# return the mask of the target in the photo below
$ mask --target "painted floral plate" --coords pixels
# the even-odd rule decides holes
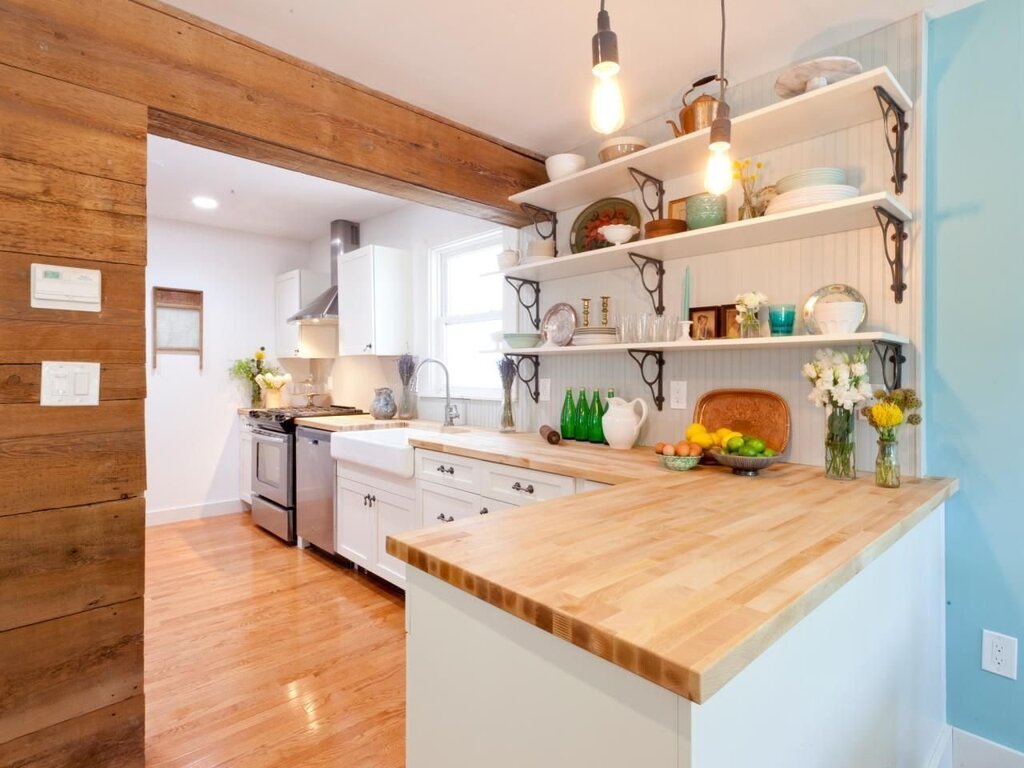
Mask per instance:
[[[627,224],[640,228],[640,215],[636,206],[628,200],[621,198],[606,198],[593,203],[584,209],[574,221],[570,236],[570,248],[573,254],[608,247],[612,245],[599,231],[601,227],[614,224]],[[630,241],[635,241],[639,236],[639,232]]]

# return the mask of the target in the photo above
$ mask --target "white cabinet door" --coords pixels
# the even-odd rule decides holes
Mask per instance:
[[[276,357],[300,357],[299,326],[287,324],[287,319],[298,311],[301,307],[301,294],[300,273],[299,269],[277,276],[275,287],[275,346],[274,353]]]
[[[252,472],[253,450],[252,426],[248,419],[242,417],[240,425],[239,479],[239,498],[244,502],[251,505],[252,501]]]
[[[383,492],[372,493],[374,497],[372,504],[377,520],[377,546],[376,559],[373,570],[376,574],[398,586],[404,588],[406,564],[386,552],[386,540],[388,535],[395,535],[421,527],[415,500]]]
[[[428,482],[417,482],[417,502],[422,526],[426,527],[438,525],[479,515],[484,507],[482,498],[478,495]]]
[[[336,552],[356,564],[370,569],[375,559],[376,521],[375,513],[371,500],[374,491],[366,486],[342,479],[338,479],[337,484],[336,505]]]
[[[341,356],[377,354],[374,348],[374,289],[373,248],[370,247],[339,255],[339,299],[338,350]]]
[[[411,260],[409,253],[392,248],[374,247],[373,269],[374,273],[373,311],[374,315],[374,354],[382,356],[397,356],[411,352],[412,325],[411,321],[412,287]]]

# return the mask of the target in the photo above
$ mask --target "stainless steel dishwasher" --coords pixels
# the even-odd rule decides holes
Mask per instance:
[[[296,533],[300,548],[311,544],[331,554],[335,554],[335,503],[336,469],[330,450],[331,432],[303,427],[299,427],[296,432],[295,462],[296,466]]]

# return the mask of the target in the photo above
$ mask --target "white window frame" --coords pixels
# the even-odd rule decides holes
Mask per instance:
[[[430,249],[428,255],[429,296],[428,307],[428,356],[446,361],[445,330],[448,325],[495,320],[499,320],[503,328],[508,326],[506,292],[502,290],[502,305],[489,312],[468,315],[446,316],[444,310],[446,303],[446,266],[449,259],[469,251],[492,245],[502,249],[508,243],[508,236],[503,228],[497,228],[468,237],[445,243]],[[495,367],[493,388],[461,387],[455,380],[451,384],[451,398],[482,400],[499,400],[503,396]],[[444,397],[444,381],[442,372],[435,366],[427,366],[422,373],[428,372],[426,392],[420,393],[428,397]],[[479,352],[484,353],[490,345],[484,344]]]

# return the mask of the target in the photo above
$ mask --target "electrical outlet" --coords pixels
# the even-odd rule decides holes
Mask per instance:
[[[687,381],[670,381],[670,408],[676,410],[685,410],[687,407]]]
[[[988,630],[983,630],[982,657],[982,669],[989,672],[1015,680],[1017,679],[1017,638],[1005,635]]]
[[[539,381],[539,402],[549,402],[551,396],[550,392],[551,386],[551,380],[546,378],[541,378]]]

